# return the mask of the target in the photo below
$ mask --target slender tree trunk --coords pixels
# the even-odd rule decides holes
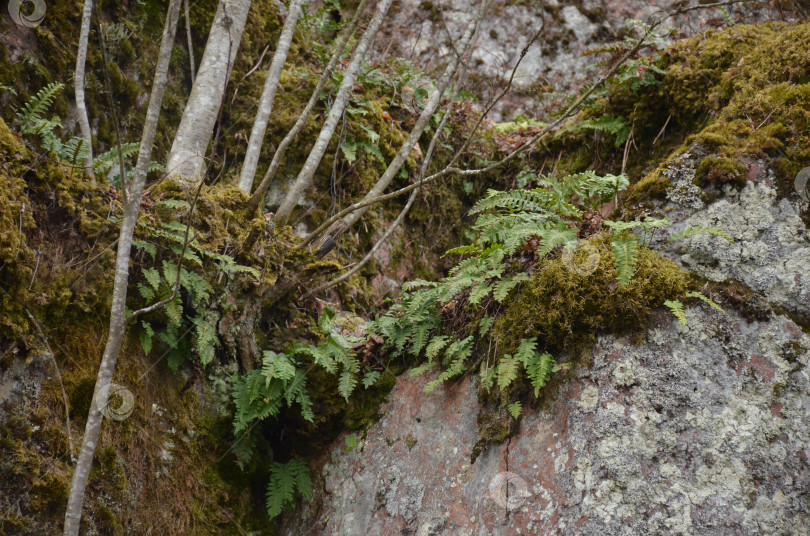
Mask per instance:
[[[251,2],[247,0],[220,0],[218,7],[196,78],[168,157],[167,172],[182,180],[195,181],[200,177],[204,166],[204,158],[222,102],[224,90],[232,68],[245,26]]]
[[[363,13],[369,0],[362,0],[356,9],[351,23],[342,36],[327,66],[324,70],[307,104],[294,125],[285,136],[274,153],[272,160],[262,180],[250,200],[250,208],[255,209],[259,205],[276,173],[287,149],[300,133],[318,101],[323,90],[329,80],[349,41],[358,26]]]
[[[85,172],[94,178],[93,162],[92,133],[90,127],[85,101],[85,69],[93,4],[93,0],[84,0],[82,18],[74,77],[75,96],[77,115],[82,137],[84,138],[88,152],[83,164]]]
[[[283,28],[268,72],[249,140],[238,185],[240,189],[247,193],[251,191],[264,137],[266,131],[281,73],[286,60],[298,19],[302,12],[302,0],[291,0],[286,21]]]
[[[196,76],[196,64],[194,54],[192,36],[190,23],[189,4],[189,0],[183,0],[184,7],[185,21],[188,51],[189,55],[190,71],[190,76],[192,84],[194,84]]]
[[[146,115],[139,153],[130,189],[130,194],[125,208],[119,236],[110,320],[109,334],[99,369],[82,444],[72,479],[65,518],[64,536],[78,536],[85,492],[103,419],[104,411],[108,403],[110,385],[126,331],[126,304],[130,257],[133,234],[140,206],[155,137],[160,110],[167,81],[167,74],[182,0],[171,0],[168,11],[158,59],[153,87]]]
[[[364,60],[371,43],[376,35],[393,0],[381,0],[374,15],[362,37],[355,51],[351,62],[344,72],[342,82],[326,120],[310,154],[296,179],[284,199],[276,214],[276,221],[285,221],[289,216],[307,188],[311,185],[315,172],[325,153],[329,143],[349,101],[358,70]]]
[[[473,48],[479,25],[493,0],[485,0],[474,18],[470,23],[460,41],[455,58],[451,60],[438,84],[437,89],[430,98],[427,104],[405,142],[386,170],[378,181],[366,195],[363,200],[372,199],[382,194],[397,174],[418,141],[438,107],[449,84],[458,71],[460,66]],[[352,225],[363,215],[367,208],[363,208],[350,214],[344,219],[348,228]]]

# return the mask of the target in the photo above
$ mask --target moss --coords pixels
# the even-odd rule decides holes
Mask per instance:
[[[96,376],[88,376],[81,379],[73,386],[69,386],[68,390],[70,414],[73,419],[84,419],[88,414],[94,391],[96,379]]]
[[[614,255],[602,237],[590,241],[602,253],[596,271],[588,276],[577,275],[567,269],[560,258],[545,261],[510,302],[503,315],[497,318],[492,329],[492,339],[498,341],[498,352],[505,354],[514,352],[522,339],[538,337],[540,348],[553,352],[571,350],[576,344],[592,339],[599,332],[618,334],[641,329],[649,325],[653,317],[652,312],[663,305],[664,300],[678,299],[686,291],[687,275],[670,261],[645,248],[640,249],[636,273],[627,286],[622,287],[617,284]]]
[[[45,515],[57,517],[61,516],[67,503],[69,492],[69,484],[67,480],[53,475],[48,474],[40,478],[35,480],[33,485],[32,492],[33,496],[32,505],[35,509]]]
[[[731,158],[726,157],[706,156],[699,164],[696,170],[694,182],[697,184],[703,186],[707,184],[731,184],[742,186],[747,182],[747,167]]]
[[[104,504],[99,504],[94,513],[94,519],[96,523],[96,526],[102,534],[118,536],[124,534],[124,528],[121,522],[112,510]]]

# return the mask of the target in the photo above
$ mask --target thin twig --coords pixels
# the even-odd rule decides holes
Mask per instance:
[[[452,175],[468,177],[475,176],[491,172],[507,164],[546,136],[574,114],[585,101],[600,87],[617,72],[620,67],[641,48],[653,30],[664,20],[660,19],[648,27],[644,36],[630,49],[616,63],[573,103],[554,121],[501,160],[482,168],[467,170],[463,170],[457,167],[450,166],[426,178],[418,184],[412,184],[390,193],[357,202],[340,211],[328,219],[296,246],[299,249],[307,246],[328,227],[338,219],[358,210],[383,201],[394,198],[409,192],[425,183],[433,182],[438,179]],[[735,0],[726,2],[683,8],[672,13],[673,17],[695,10],[743,3],[762,3],[757,0]]]

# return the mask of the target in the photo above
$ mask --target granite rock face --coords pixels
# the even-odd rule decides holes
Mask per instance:
[[[752,161],[749,166],[748,180],[743,187],[724,186],[717,201],[709,202],[703,201],[702,190],[693,181],[698,163],[706,154],[700,146],[696,145],[666,164],[663,174],[670,182],[666,203],[660,208],[660,214],[669,218],[674,223],[667,229],[670,237],[688,227],[720,227],[730,234],[734,243],[713,235],[703,234],[670,244],[661,237],[653,242],[655,246],[685,268],[712,281],[736,280],[765,297],[770,304],[805,318],[810,318],[810,238],[801,216],[802,201],[795,192],[787,197],[779,197],[774,170],[763,160]]]
[[[518,434],[503,444],[490,446],[471,466],[470,457],[477,435],[477,399],[474,381],[468,378],[426,396],[421,392],[428,379],[401,378],[384,409],[385,415],[354,451],[346,452],[342,438],[319,462],[315,499],[295,513],[282,535],[476,535],[737,534],[810,535],[810,380],[807,373],[810,339],[790,319],[775,315],[766,321],[749,323],[734,312],[720,313],[703,306],[687,310],[687,327],[664,313],[640,346],[607,335],[598,339],[587,366],[575,371],[546,409],[525,408]]]
[[[653,3],[637,0],[582,0],[574,2],[516,2],[509,0],[495,0],[482,27],[470,67],[470,84],[477,88],[476,93],[487,93],[487,89],[504,86],[522,51],[538,31],[543,30],[529,49],[515,74],[513,89],[496,107],[490,117],[494,122],[507,121],[520,114],[543,118],[547,105],[561,102],[559,93],[577,89],[595,76],[591,67],[598,58],[583,55],[587,50],[613,42],[626,31],[625,20],[630,19],[647,21],[662,10],[671,11],[684,3],[676,0],[661,0]],[[437,68],[452,52],[455,43],[472,17],[477,2],[469,0],[445,0],[441,1],[403,0],[394,8],[377,41],[378,54],[397,55],[430,72]],[[775,7],[759,3],[754,7],[739,5],[728,7],[726,16],[719,10],[702,10],[665,20],[676,37],[690,36],[733,20],[751,23],[766,20],[791,20],[794,16],[785,6]],[[670,37],[660,32],[662,47]]]

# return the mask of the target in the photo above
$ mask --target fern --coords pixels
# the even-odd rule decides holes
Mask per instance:
[[[549,381],[551,373],[555,371],[556,362],[550,354],[546,352],[541,354],[537,352],[533,352],[524,362],[524,366],[526,371],[527,376],[535,390],[535,397],[539,396],[539,392]]]
[[[677,300],[668,300],[664,302],[664,305],[670,309],[675,317],[684,325],[687,325],[687,319],[685,313],[683,304]]]
[[[310,498],[312,493],[312,485],[308,467],[304,461],[296,458],[284,464],[273,461],[270,467],[270,475],[266,492],[266,509],[268,516],[272,519],[281,514],[285,507],[294,505],[296,494],[306,499]]]
[[[703,294],[699,292],[686,292],[685,296],[699,299],[703,301],[709,305],[713,308],[721,312],[725,312],[719,305],[709,298]]]
[[[621,286],[626,286],[634,274],[638,260],[639,250],[639,245],[638,240],[634,237],[628,237],[626,238],[617,238],[611,242],[615,256],[616,268],[618,275],[618,281]]]
[[[502,391],[512,383],[516,379],[517,379],[520,368],[520,361],[518,357],[506,354],[500,361],[497,367],[497,384],[500,390]]]
[[[718,227],[705,227],[699,226],[697,227],[689,227],[674,235],[669,238],[669,242],[673,242],[697,235],[698,234],[709,234],[722,237],[732,244],[734,241],[730,234]]]
[[[519,401],[515,401],[517,402],[512,403],[507,406],[509,412],[515,420],[519,419],[522,412],[522,403]]]
[[[20,124],[22,133],[30,133],[32,126],[38,122],[42,121],[42,117],[48,110],[61,90],[65,87],[62,83],[56,82],[48,85],[42,89],[24,105],[22,109],[17,113],[16,118]]]
[[[581,121],[571,127],[560,132],[560,134],[567,131],[574,131],[587,129],[607,132],[615,136],[615,147],[619,148],[626,142],[630,134],[630,128],[625,118],[621,116],[606,115],[596,119],[590,119]]]

